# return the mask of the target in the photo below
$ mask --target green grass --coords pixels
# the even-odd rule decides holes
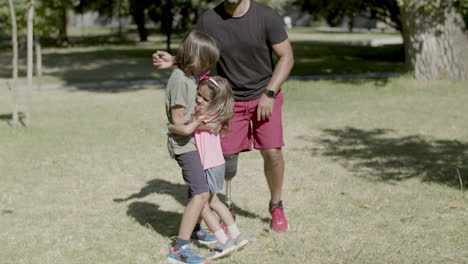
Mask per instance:
[[[239,173],[233,184],[234,200],[238,209],[238,225],[252,242],[243,250],[216,262],[225,263],[466,263],[468,259],[467,219],[468,209],[466,192],[461,193],[456,174],[457,167],[464,180],[468,182],[468,108],[464,98],[468,98],[466,83],[435,82],[431,83],[418,82],[403,77],[385,80],[321,81],[289,81],[284,85],[285,101],[284,109],[286,177],[284,199],[292,230],[281,235],[269,231],[267,205],[269,198],[259,152],[241,154]],[[55,89],[33,92],[32,128],[15,128],[8,126],[11,111],[9,94],[3,90],[0,96],[0,254],[3,263],[164,263],[170,237],[176,234],[179,219],[184,207],[186,192],[176,163],[168,157],[163,130],[165,123],[163,88],[159,86],[149,87],[124,87],[96,93],[91,90]],[[208,250],[198,246],[203,254]]]

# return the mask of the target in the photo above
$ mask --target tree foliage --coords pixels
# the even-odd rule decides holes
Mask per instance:
[[[353,16],[364,12],[398,30],[402,30],[401,25],[400,8],[404,6],[410,6],[413,8],[423,8],[427,11],[431,11],[441,7],[447,0],[339,0],[341,1],[333,0],[298,0],[293,3],[299,6],[304,10],[309,12],[316,18],[325,18],[328,23],[332,26],[336,26],[343,16]],[[460,13],[464,16],[465,22],[468,22],[468,0],[456,0],[455,5]]]
[[[468,61],[466,50],[468,43],[467,23],[468,11],[468,0],[365,0],[361,1],[353,0],[336,0],[332,1],[324,0],[297,0],[296,3],[316,17],[323,17],[332,25],[343,16],[351,17],[364,12],[388,24],[401,32],[404,41],[405,59],[409,70],[419,79],[431,80],[436,79],[448,79],[459,80],[468,78]]]

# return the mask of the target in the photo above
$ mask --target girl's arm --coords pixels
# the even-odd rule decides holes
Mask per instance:
[[[168,128],[171,133],[173,133],[181,135],[190,135],[196,130],[207,130],[211,132],[215,132],[218,133],[221,127],[215,122],[213,123],[204,123],[200,120],[196,120],[198,121],[193,121],[183,124],[170,124]]]
[[[193,121],[186,124],[170,124],[168,128],[171,133],[180,134],[178,135],[183,135],[187,136],[193,134],[194,131],[199,127],[202,122],[197,120],[198,121]]]
[[[168,128],[171,133],[175,133],[181,135],[191,135],[196,129],[207,130],[214,132],[219,132],[220,126],[216,123],[205,123],[201,120],[192,121],[187,123],[184,113],[185,111],[185,107],[177,105],[171,108],[172,124],[170,124]]]
[[[201,122],[191,122],[187,124],[185,124],[187,121],[184,114],[185,112],[185,107],[178,105],[177,105],[171,108],[171,114],[172,118],[171,123],[168,128],[171,133],[174,133],[182,135],[191,135],[195,129],[199,126]]]
[[[196,120],[198,121],[192,121],[188,123],[182,124],[170,124],[168,128],[171,133],[173,133],[181,135],[190,135],[196,130],[209,130],[209,131],[218,133],[220,128],[222,128],[216,123],[203,123],[202,121]]]

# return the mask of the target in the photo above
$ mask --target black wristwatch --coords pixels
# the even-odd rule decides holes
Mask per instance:
[[[267,96],[267,97],[271,98],[275,98],[276,94],[273,90],[268,90],[268,89],[264,92]]]

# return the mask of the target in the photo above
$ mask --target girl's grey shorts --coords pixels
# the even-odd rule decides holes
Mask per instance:
[[[210,193],[218,193],[222,191],[224,182],[225,170],[225,164],[222,165],[210,168],[206,170],[205,171],[206,177],[208,182],[209,188]]]

